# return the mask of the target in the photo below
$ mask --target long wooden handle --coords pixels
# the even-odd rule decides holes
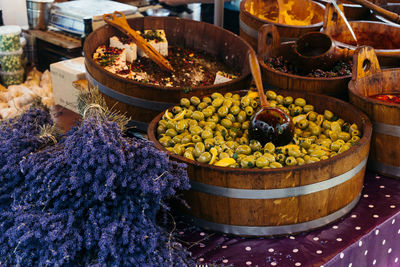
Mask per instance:
[[[249,50],[249,60],[251,72],[255,82],[258,92],[260,99],[262,108],[263,107],[268,107],[269,105],[266,98],[263,88],[261,73],[258,61],[255,53],[253,50]]]
[[[361,46],[363,47],[358,47],[355,51],[353,58],[352,80],[358,80],[366,76],[368,76],[381,71],[379,63],[377,57],[373,48],[369,46]]]
[[[104,21],[118,29],[122,32],[131,37],[138,47],[144,51],[149,57],[149,58],[163,69],[167,71],[174,71],[173,67],[172,67],[167,59],[166,59],[146,41],[143,37],[130,27],[123,13],[116,11],[112,14],[104,14],[103,17]]]
[[[361,5],[375,12],[392,21],[393,22],[398,23],[400,22],[400,18],[399,14],[389,11],[385,9],[366,0],[348,0],[350,1]]]

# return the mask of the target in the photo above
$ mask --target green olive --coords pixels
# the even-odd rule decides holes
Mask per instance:
[[[302,107],[298,106],[295,106],[292,110],[291,114],[293,117],[296,116],[300,115],[302,112]]]
[[[230,157],[229,153],[223,152],[222,152],[218,155],[219,159],[230,158]]]
[[[297,124],[297,126],[301,129],[306,129],[308,126],[308,120],[304,119],[300,120]]]
[[[166,130],[165,134],[168,136],[173,137],[177,135],[177,133],[175,129],[171,128],[167,130]]]
[[[327,155],[327,151],[320,149],[318,150],[316,150],[310,153],[309,155],[312,157],[320,158],[321,157]]]
[[[166,128],[171,129],[171,128],[174,129],[175,127],[176,122],[174,121],[167,121]]]
[[[274,100],[278,97],[277,96],[276,92],[272,91],[273,90],[268,90],[266,93],[267,98],[273,100]]]
[[[172,137],[172,142],[173,140],[174,144],[180,144],[183,137],[184,136],[179,135],[175,135],[177,136]]]
[[[213,110],[208,108],[206,108],[202,110],[202,112],[205,118],[207,118],[213,115]]]
[[[232,121],[229,120],[225,118],[221,120],[221,125],[227,128],[231,128],[232,126]]]
[[[195,96],[192,96],[190,99],[191,104],[194,106],[196,106],[201,102],[199,98]]]
[[[215,143],[215,139],[213,138],[207,138],[209,139],[205,139],[204,142],[204,143],[206,150],[210,150],[213,146],[214,148]]]
[[[228,130],[222,125],[218,124],[216,127],[216,131],[221,132],[222,137],[223,136],[226,136],[228,132]]]
[[[250,104],[250,106],[254,109],[256,109],[258,106],[258,102],[256,100],[252,100]]]
[[[223,95],[217,92],[214,92],[211,96],[212,99],[222,98],[223,99],[224,98]]]
[[[193,135],[200,135],[203,129],[199,126],[197,125],[198,126],[194,126],[189,128],[189,132]]]
[[[355,129],[351,131],[351,133],[352,137],[356,136],[360,136],[360,134],[359,130]]]
[[[246,121],[242,123],[241,127],[244,131],[245,130],[249,129],[250,125],[250,121]]]
[[[226,106],[221,106],[218,110],[218,114],[220,117],[224,117],[228,114],[229,110]]]
[[[334,114],[329,110],[324,110],[324,118],[328,120],[331,120],[334,116]]]
[[[208,128],[204,129],[201,133],[202,140],[203,139],[213,138],[213,133],[212,129]]]
[[[283,164],[285,162],[286,156],[283,154],[281,153],[276,155],[276,160],[281,163]]]
[[[160,138],[159,141],[162,146],[167,147],[171,146],[173,142],[172,143],[172,138],[169,136],[164,136]]]
[[[354,144],[360,140],[360,137],[355,135],[354,137],[353,135],[349,141],[351,144]]]
[[[331,129],[331,122],[327,120],[324,120],[322,124],[322,127],[325,129]]]
[[[274,100],[276,100],[278,104],[282,105],[284,102],[284,97],[281,95],[277,95],[276,99]]]
[[[269,165],[269,163],[268,159],[264,156],[261,156],[257,158],[255,163],[257,167],[261,168],[265,167]]]
[[[188,119],[187,121],[188,121],[189,128],[196,126],[198,126],[198,122],[196,120],[192,119]]]
[[[208,122],[209,121],[206,122],[205,123],[205,127],[207,127],[211,129],[212,130],[214,130],[216,127],[216,123],[214,122],[210,122],[212,121]]]
[[[238,144],[244,145],[248,145],[249,141],[247,137],[245,136],[241,136],[243,137],[240,137],[238,141],[240,143]]]
[[[188,109],[186,109],[186,113],[184,114],[184,118],[190,118],[193,112],[192,110]]]
[[[184,157],[189,159],[194,160],[194,159],[193,155],[191,151],[186,150],[183,155]]]
[[[250,106],[246,106],[244,112],[245,110],[246,115],[250,117],[254,114],[254,109]]]
[[[236,120],[235,116],[229,113],[224,117],[229,120],[230,120],[233,124]]]
[[[230,92],[226,92],[228,93],[225,93],[224,97],[227,98],[232,98],[233,96],[234,95]]]
[[[346,142],[349,140],[350,140],[351,137],[349,133],[345,132],[340,132],[338,135],[338,139],[340,139]]]
[[[244,108],[250,105],[251,101],[251,98],[250,98],[246,96],[242,98],[241,101],[241,107]]]
[[[302,98],[296,98],[294,102],[295,104],[296,105],[302,107],[304,107],[306,104],[306,100]]]
[[[239,100],[241,99],[241,96],[238,94],[234,94],[233,96],[232,94],[232,99]]]
[[[305,164],[305,160],[303,158],[299,157],[297,159],[296,157],[297,165],[304,165]]]
[[[194,111],[191,117],[192,119],[196,119],[194,120],[200,121],[204,120],[204,114],[200,111]]]
[[[186,134],[188,135],[183,136],[181,140],[182,145],[183,144],[186,144],[192,142],[192,135],[190,134]]]
[[[271,142],[269,142],[265,144],[264,147],[264,152],[273,154],[275,151],[275,145]]]
[[[192,135],[192,141],[193,143],[197,143],[202,141],[202,138],[198,135]]]
[[[252,150],[251,150],[250,146],[246,145],[240,145],[236,148],[235,152],[239,154],[250,155]]]
[[[212,103],[212,99],[210,97],[206,96],[207,97],[203,97],[202,101],[208,104],[211,104]]]
[[[224,101],[224,99],[222,98],[217,98],[212,101],[212,106],[216,108],[221,107]]]
[[[283,103],[285,106],[288,106],[293,103],[293,97],[289,96],[288,96],[284,98]]]
[[[195,157],[199,157],[204,151],[205,153],[205,144],[201,142],[197,142],[195,145],[193,152],[193,154]]]
[[[277,162],[273,162],[269,164],[269,167],[272,168],[282,168],[283,166],[281,163]]]
[[[256,140],[250,140],[250,144],[249,145],[252,151],[260,151],[262,148],[262,146],[260,142]]]
[[[175,146],[173,148],[172,152],[176,153],[174,154],[183,155],[185,151],[184,145],[183,147],[181,144],[175,144]]]
[[[182,120],[178,121],[175,127],[176,131],[180,133],[182,133],[186,129],[188,128],[188,124],[186,120]]]
[[[238,113],[237,117],[237,121],[241,123],[244,123],[242,122],[246,121],[247,117],[246,112],[242,110]]]
[[[300,157],[302,154],[299,148],[290,148],[289,147],[288,152],[287,154],[292,157]]]
[[[233,105],[230,109],[230,113],[233,115],[237,115],[241,110],[239,106],[235,105]]]
[[[220,136],[215,136],[214,138],[216,146],[217,145],[223,145],[225,141],[223,136],[219,135]]]
[[[215,114],[211,116],[212,117],[207,118],[207,122],[211,122],[218,123],[219,121],[219,116]]]
[[[157,134],[158,136],[164,133],[165,133],[166,129],[167,128],[162,125],[158,125],[157,130]]]
[[[172,109],[172,113],[177,114],[181,112],[182,112],[182,108],[179,106],[174,106]]]
[[[198,161],[202,163],[208,163],[211,159],[212,157],[210,153],[208,152],[204,152],[197,158],[197,162]]]
[[[308,104],[303,107],[303,112],[306,113],[311,112],[309,111],[314,111],[314,107],[315,106],[309,105]]]
[[[339,149],[338,153],[341,153],[349,149],[350,149],[350,145],[346,143],[347,144],[345,144]]]
[[[297,161],[295,157],[291,156],[287,157],[285,160],[285,164],[288,166],[293,166],[297,165]]]
[[[255,151],[253,154],[253,155],[255,158],[259,158],[259,157],[263,156],[263,153],[259,151]]]
[[[312,126],[314,127],[309,127],[312,135],[317,136],[321,134],[321,127],[317,126]]]
[[[245,156],[245,157],[241,159],[240,163],[241,167],[246,168],[253,168],[255,165],[255,160],[254,156],[250,156],[252,155],[248,156]]]
[[[231,107],[233,104],[231,99],[224,99],[223,104],[224,107],[225,105],[228,109],[231,108]]]
[[[181,98],[180,103],[180,105],[185,107],[187,108],[189,107],[191,103],[189,99],[185,98]]]
[[[208,107],[208,104],[204,102],[202,102],[197,105],[197,109],[201,111]]]
[[[290,112],[292,112],[292,110],[297,106],[293,103],[291,104],[287,107]]]

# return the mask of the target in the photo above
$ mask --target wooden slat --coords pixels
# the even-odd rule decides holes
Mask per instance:
[[[68,50],[80,49],[81,47],[81,41],[79,38],[75,38],[59,32],[51,31],[30,30],[29,33],[34,37],[50,43],[59,46]]]

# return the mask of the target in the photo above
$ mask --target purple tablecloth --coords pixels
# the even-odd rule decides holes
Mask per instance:
[[[345,267],[390,266],[400,266],[400,181],[383,177],[367,172],[365,179],[365,183],[361,198],[356,207],[347,215],[335,223],[314,231],[294,236],[289,236],[271,239],[267,238],[244,238],[203,231],[187,227],[178,231],[182,241],[190,250],[200,266],[233,266],[237,267],[244,266],[324,266]]]

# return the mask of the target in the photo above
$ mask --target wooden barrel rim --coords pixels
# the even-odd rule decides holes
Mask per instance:
[[[246,15],[250,17],[256,21],[261,24],[273,24],[281,27],[294,28],[306,29],[316,27],[322,27],[323,23],[323,20],[320,22],[314,24],[306,25],[295,25],[283,24],[266,20],[261,19],[255,16],[246,10],[244,6],[245,2],[250,1],[252,0],[242,0],[240,6],[240,11],[244,13]],[[325,6],[317,2],[312,2],[315,4],[319,6],[324,10],[325,10]]]
[[[356,81],[353,80],[349,82],[349,90],[355,95],[362,99],[366,102],[373,103],[374,105],[392,107],[400,110],[400,106],[399,104],[391,103],[386,102],[377,100],[364,95],[357,89],[357,85],[367,80],[372,79],[376,77],[381,75],[380,73],[389,72],[399,72],[400,74],[400,68],[396,68],[394,69],[384,69],[379,72],[379,73],[373,74],[369,76],[364,77]],[[394,88],[392,92],[400,93],[400,89],[398,89]]]
[[[386,24],[382,22],[374,21],[349,21],[350,25],[357,23],[368,24],[376,25],[377,24],[382,25],[385,27],[396,28],[400,28],[395,26]],[[349,48],[354,50],[358,47],[355,46],[340,42],[340,41],[335,40],[336,44],[341,47],[344,47]],[[400,48],[398,49],[375,49],[374,47],[375,52],[379,53],[380,52],[396,52],[400,53]],[[346,26],[345,25],[341,25],[341,27],[346,28]],[[327,29],[321,29],[322,33],[323,32]],[[382,55],[383,57],[385,56],[383,55]]]
[[[137,86],[143,87],[143,89],[149,88],[164,91],[181,91],[189,87],[167,87],[151,84],[147,84],[135,81],[131,79],[125,78],[105,70],[98,64],[94,61],[92,55],[87,55],[85,52],[85,64],[90,64],[91,67],[98,69],[102,69],[105,75],[123,82]],[[243,73],[237,78],[230,81],[214,85],[191,87],[190,88],[191,91],[197,91],[209,89],[212,89],[217,86],[228,86],[248,78],[250,75],[250,70],[246,71],[248,72]],[[222,31],[239,39],[244,43],[245,43],[249,50],[253,49],[244,39],[237,35],[223,28],[217,26],[213,26],[218,28]],[[184,22],[189,21],[192,23],[205,23],[187,19],[174,17],[166,17],[162,19],[169,20],[180,20]],[[88,44],[94,36],[96,31],[93,31],[87,38],[85,42],[84,51],[88,51]],[[136,18],[128,19],[128,23],[132,20],[140,19],[144,19],[146,17]],[[112,27],[112,26],[105,24],[97,30],[107,27]]]
[[[304,166],[294,166],[272,169],[249,169],[239,168],[221,167],[198,162],[198,161],[191,160],[168,151],[158,142],[155,134],[158,122],[165,112],[162,112],[155,117],[150,123],[148,129],[148,134],[149,140],[153,141],[157,148],[165,152],[170,156],[188,164],[194,165],[195,167],[210,168],[227,173],[233,172],[237,174],[248,173],[254,174],[254,179],[256,179],[257,174],[272,174],[284,171],[290,172],[299,170],[304,168]],[[370,140],[372,133],[372,125],[368,117],[363,113],[353,106],[346,102],[332,97],[310,93],[306,95],[311,95],[328,98],[334,101],[340,102],[345,105],[355,113],[359,115],[364,124],[363,135],[357,143],[349,149],[329,159],[313,163],[307,165],[311,167],[320,168],[328,165],[332,162],[336,162],[353,153],[360,150],[362,146]],[[281,92],[294,93],[286,90],[275,90]]]
[[[282,72],[274,69],[270,67],[264,62],[263,58],[259,55],[258,58],[259,63],[261,67],[277,75],[290,78],[293,79],[299,79],[309,81],[314,81],[319,82],[328,81],[326,82],[332,81],[345,79],[349,79],[353,76],[351,75],[352,74],[343,76],[337,77],[320,77],[322,78],[315,77],[311,77],[298,75],[287,73]],[[275,51],[278,49],[282,46],[289,46],[295,43],[293,42],[285,42],[280,45],[280,47],[275,48],[271,51]]]

